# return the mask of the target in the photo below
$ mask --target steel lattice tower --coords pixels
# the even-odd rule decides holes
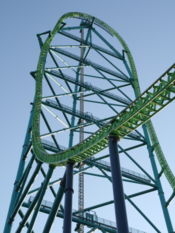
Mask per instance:
[[[78,232],[114,232],[125,233],[132,232],[143,233],[145,229],[136,230],[132,227],[132,223],[142,221],[148,226],[149,232],[163,232],[159,225],[160,218],[164,225],[167,233],[174,233],[171,217],[171,212],[169,208],[175,195],[175,178],[167,162],[160,145],[155,131],[150,119],[154,115],[175,99],[175,65],[172,66],[141,95],[137,74],[133,58],[127,45],[120,35],[108,25],[99,19],[83,13],[74,12],[65,14],[61,17],[52,31],[47,31],[37,35],[41,50],[36,71],[30,72],[36,84],[36,90],[24,143],[15,182],[8,214],[4,229],[4,233],[14,232],[18,233],[23,232],[61,232],[63,227],[63,233]],[[155,202],[155,207],[159,216],[155,218],[150,211],[151,207],[145,204],[151,199]],[[166,180],[171,190],[171,194],[165,189],[162,180]],[[110,221],[112,215],[117,223]]]

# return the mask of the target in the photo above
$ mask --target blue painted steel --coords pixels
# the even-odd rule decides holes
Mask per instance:
[[[64,218],[63,233],[71,233],[72,217],[72,205],[73,187],[73,163],[68,162],[70,163],[67,164],[66,173],[66,179],[65,196],[65,203],[64,214]]]
[[[110,135],[109,138],[109,147],[110,157],[111,169],[112,181],[114,198],[115,214],[116,215],[117,231],[119,233],[129,233],[126,210],[124,196],[122,180],[119,157],[117,145],[117,140],[116,136]]]

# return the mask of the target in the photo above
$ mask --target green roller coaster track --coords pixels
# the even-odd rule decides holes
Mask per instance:
[[[66,222],[68,206],[71,214],[71,208],[65,200],[67,194],[72,195],[72,188],[67,188],[68,181],[72,176],[67,176],[68,167],[72,169],[75,183],[74,200],[78,199],[78,209],[77,202],[73,201],[72,221],[76,231],[80,233],[97,231],[106,232],[123,232],[117,224],[102,218],[101,208],[108,214],[114,203],[118,210],[125,210],[115,204],[121,203],[121,199],[116,202],[111,196],[110,186],[104,186],[118,183],[120,175],[113,179],[117,165],[111,158],[111,138],[118,145],[118,154],[122,167],[117,169],[121,174],[121,181],[124,185],[124,196],[127,203],[127,212],[130,224],[133,220],[135,210],[138,217],[134,227],[142,227],[142,223],[146,222],[145,231],[150,232],[174,232],[171,219],[173,212],[170,205],[175,198],[175,177],[160,146],[155,130],[150,119],[175,99],[175,63],[168,69],[149,87],[142,94],[140,87],[136,69],[132,55],[127,45],[120,35],[104,22],[92,16],[77,12],[72,12],[64,15],[60,18],[53,30],[37,34],[38,39],[41,50],[37,70],[31,73],[36,85],[35,99],[32,103],[32,108],[23,147],[5,226],[4,233],[17,232],[37,232],[43,229],[43,233],[50,232],[51,228],[61,229],[60,220],[55,217],[64,218],[64,228]],[[146,203],[153,203],[155,212],[150,211],[150,206]],[[129,232],[143,232],[133,228],[129,228]],[[113,190],[119,190],[119,184]],[[102,196],[102,201],[98,198],[98,194]],[[66,205],[63,208],[63,197]],[[159,223],[164,220],[164,226]],[[102,189],[99,185],[102,180]],[[158,196],[160,203],[156,201]],[[45,220],[46,213],[49,216]],[[161,227],[167,227],[167,231]],[[44,224],[41,226],[41,219]]]
[[[175,65],[171,66],[164,74],[147,89],[144,93],[140,94],[140,89],[136,70],[133,58],[126,43],[116,31],[102,21],[89,15],[76,12],[68,13],[62,16],[57,23],[54,29],[50,32],[48,37],[42,46],[36,73],[35,75],[36,81],[36,88],[33,114],[32,137],[33,148],[37,159],[43,162],[57,166],[64,166],[68,161],[77,162],[81,162],[107,147],[108,143],[108,135],[113,134],[120,139],[127,135],[139,126],[145,124],[146,124],[157,157],[163,171],[173,190],[175,190],[175,177],[170,168],[162,151],[152,124],[149,119],[175,99]],[[92,20],[97,25],[108,31],[113,36],[117,38],[121,44],[125,52],[129,62],[132,74],[132,84],[134,88],[135,94],[138,98],[121,112],[97,131],[82,142],[64,151],[58,153],[50,154],[47,153],[42,144],[40,136],[40,116],[42,100],[42,81],[45,70],[46,57],[50,47],[51,42],[56,34],[56,33],[60,31],[65,19],[69,18],[78,18],[88,20]]]

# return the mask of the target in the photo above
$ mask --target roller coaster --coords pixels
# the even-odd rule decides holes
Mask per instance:
[[[60,232],[62,225],[61,219],[63,219],[63,233],[72,233],[72,221],[75,226],[75,231],[80,233],[89,232],[116,232],[120,233],[139,232],[143,231],[128,227],[129,216],[125,201],[129,203],[144,220],[148,226],[149,232],[165,232],[159,228],[159,224],[154,222],[132,199],[138,197],[144,200],[145,196],[149,194],[153,195],[158,199],[166,232],[170,233],[174,232],[169,208],[175,195],[175,177],[162,150],[152,123],[151,118],[175,99],[175,63],[169,68],[149,87],[141,94],[137,73],[133,57],[126,43],[116,31],[101,20],[87,14],[76,12],[64,14],[59,20],[53,30],[38,34],[37,36],[41,50],[36,71],[30,72],[36,84],[35,94],[25,139],[8,214],[4,229],[4,233],[14,232],[18,233],[23,232]],[[96,179],[102,178],[113,185],[113,196],[112,200],[85,207],[86,184],[84,176],[90,176]],[[115,222],[101,218],[93,211],[103,207],[108,208],[113,203],[115,208]],[[78,210],[72,209],[73,201],[73,178],[78,175],[78,185],[79,189],[77,193],[78,205]],[[162,182],[164,178],[173,192],[167,197]],[[44,221],[38,216],[48,216]],[[93,188],[98,190],[98,181]],[[57,219],[59,228],[55,227]],[[65,206],[61,204],[64,198]],[[125,166],[120,168],[120,163]],[[139,157],[135,155],[142,153]],[[48,198],[53,200],[48,202]]]

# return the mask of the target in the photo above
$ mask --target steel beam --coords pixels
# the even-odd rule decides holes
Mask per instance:
[[[65,174],[60,184],[59,190],[58,191],[54,202],[48,218],[44,228],[43,233],[47,233],[51,231],[50,230],[52,226],[52,224],[55,218],[59,208],[60,204],[61,201],[64,193],[65,187],[66,178],[66,174]]]
[[[110,69],[100,65],[88,59],[84,59],[86,60],[83,60],[83,64],[89,66],[90,66],[106,73],[114,76],[129,83],[130,81],[128,77],[126,75],[122,74],[121,74]],[[54,51],[65,56],[69,57],[74,60],[79,61],[81,60],[80,57],[69,52],[59,48],[50,48],[51,51]]]
[[[62,35],[63,35],[69,38],[78,42],[83,42],[84,45],[86,45],[92,48],[93,49],[98,50],[104,53],[119,59],[122,60],[123,58],[123,56],[117,52],[117,53],[107,49],[95,44],[90,42],[86,40],[81,41],[83,40],[81,38],[74,35],[70,33],[64,31],[64,32],[62,31],[58,32]]]
[[[73,187],[73,163],[69,162],[67,165],[66,172],[66,179],[65,196],[65,203],[64,214],[64,218],[63,233],[71,233],[72,215],[72,205]]]
[[[110,157],[111,169],[112,181],[114,198],[114,202],[116,219],[118,233],[129,233],[126,210],[124,196],[122,180],[120,165],[118,150],[117,145],[118,138],[117,140],[116,136],[110,135],[109,138],[109,149]]]
[[[35,179],[38,174],[41,167],[42,163],[38,162],[38,163],[28,183],[20,198],[16,204],[16,206],[15,206],[13,211],[10,217],[9,221],[12,222],[21,205],[25,198],[28,193],[29,190]]]
[[[28,233],[30,233],[32,231],[33,227],[34,224],[39,211],[40,206],[46,191],[49,181],[53,173],[55,167],[50,165],[50,167],[49,168],[46,176],[41,189],[41,192],[38,199],[33,215],[28,229],[27,232]]]
[[[23,175],[24,170],[25,166],[25,159],[29,149],[30,139],[32,125],[33,113],[33,109],[30,114],[29,123],[28,121],[28,126],[24,142],[22,151],[21,156],[17,173],[11,198],[11,200],[9,208],[5,225],[4,229],[4,233],[10,233],[13,221],[9,221],[11,215],[14,210],[16,202],[19,197],[20,192],[19,191],[17,188],[20,181]]]
[[[82,172],[80,172],[78,176],[78,208],[81,212],[82,209],[84,209],[84,173]],[[84,97],[82,91],[83,93],[84,89],[82,86],[80,89],[81,94],[80,92],[80,113],[81,111],[84,115]],[[80,61],[80,65],[82,65],[83,61],[85,58],[85,49],[81,47],[80,52],[80,56],[81,60]],[[80,83],[84,83],[84,68],[83,66],[80,70],[79,74],[80,76]],[[82,127],[80,129],[79,138],[80,144],[84,139],[84,127]],[[80,44],[82,45],[83,43],[84,35],[84,31],[82,28],[80,31],[81,36],[81,40]],[[84,233],[84,225],[80,224],[80,226],[78,230],[78,233]],[[84,163],[80,163],[79,171],[84,168]],[[82,118],[80,118],[80,124],[82,124],[84,123],[84,119]],[[86,42],[88,39],[88,34],[86,37]]]
[[[158,193],[162,209],[166,225],[168,232],[169,233],[174,232],[171,220],[168,209],[167,210],[165,196],[163,190],[159,175],[158,170],[154,156],[153,149],[153,147],[152,147],[148,132],[149,132],[148,127],[145,126],[147,125],[143,125],[142,127],[144,132],[146,141],[147,143],[147,147],[151,164],[152,165],[153,173],[155,178],[156,186],[157,184]]]

